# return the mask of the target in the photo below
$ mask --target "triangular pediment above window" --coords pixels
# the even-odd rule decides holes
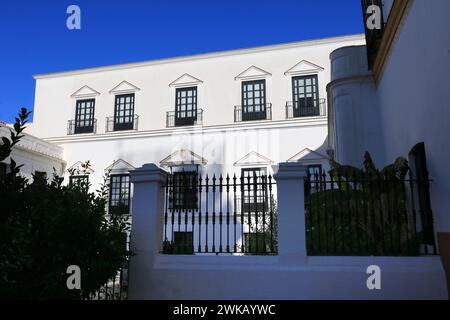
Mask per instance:
[[[140,91],[140,88],[126,81],[122,81],[122,82],[109,91],[111,92],[109,93],[115,94],[119,94],[132,93],[138,91]]]
[[[135,169],[135,167],[126,161],[122,159],[119,159],[115,161],[109,166],[105,169],[105,172],[110,172],[110,174],[124,173],[128,173],[130,171]]]
[[[185,149],[181,149],[171,154],[162,160],[160,161],[160,165],[170,167],[189,165],[207,165],[207,160],[191,151]]]
[[[236,162],[235,161],[234,166],[239,166],[258,165],[269,165],[273,164],[273,161],[266,157],[254,151],[253,151],[248,154]]]
[[[79,175],[90,174],[94,173],[94,170],[90,167],[86,167],[88,168],[83,167],[83,163],[80,161],[78,161],[67,169],[67,170],[70,174],[72,171],[74,175]]]
[[[92,88],[86,85],[76,91],[70,96],[73,98],[87,98],[94,97],[98,95],[100,95],[100,93]]]
[[[285,72],[285,75],[294,75],[299,74],[297,75],[319,73],[319,72],[324,70],[324,68],[313,63],[305,60],[303,60],[298,63]]]
[[[306,148],[296,154],[286,161],[289,162],[303,162],[307,163],[316,162],[320,162],[326,160],[328,160],[328,157],[319,153],[308,148]]]
[[[255,66],[251,66],[239,74],[235,77],[235,80],[245,80],[260,79],[268,77],[272,75],[272,74],[260,68]]]
[[[170,87],[191,86],[194,86],[203,83],[203,81],[189,74],[186,73],[181,76],[169,84]]]

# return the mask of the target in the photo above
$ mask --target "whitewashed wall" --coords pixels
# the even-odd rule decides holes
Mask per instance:
[[[375,86],[367,69],[364,47],[353,47],[338,49],[331,55],[332,63],[332,82],[329,86],[331,107],[330,138],[331,147],[335,148],[337,159],[346,163],[360,165],[363,151],[370,150],[379,168],[391,163],[399,156],[408,157],[409,152],[417,143],[424,142],[427,154],[428,169],[432,180],[431,187],[431,200],[435,221],[436,232],[450,232],[450,200],[448,196],[450,192],[450,148],[448,148],[448,129],[450,125],[450,27],[447,15],[450,10],[450,2],[445,0],[437,0],[431,5],[424,1],[413,0],[410,4],[396,36],[379,83]]]
[[[432,205],[436,221],[435,225],[438,232],[450,232],[450,168],[449,164],[450,152],[448,145],[450,122],[450,27],[448,16],[450,9],[450,2],[445,0],[435,0],[432,5],[424,1],[414,0],[411,4],[405,20],[401,26],[399,35],[394,44],[378,87],[378,91],[381,121],[383,125],[385,153],[386,161],[391,162],[397,155],[406,155],[417,142],[424,142],[427,154],[428,168],[432,179],[431,188]]]
[[[275,178],[277,182],[279,219],[278,224],[278,256],[202,256],[164,255],[160,254],[163,231],[163,206],[165,173],[153,164],[146,165],[132,172],[132,179],[136,192],[133,201],[134,211],[131,241],[131,248],[136,255],[131,258],[129,285],[129,299],[222,299],[226,300],[279,299],[295,300],[300,299],[446,299],[445,275],[438,256],[423,257],[307,257],[306,252],[303,190],[306,168],[297,164],[280,164],[280,170]],[[381,290],[369,290],[367,283],[367,268],[373,264],[381,268]]]
[[[36,171],[45,172],[48,178],[51,179],[54,172],[58,175],[63,175],[66,167],[66,163],[63,159],[63,149],[60,147],[49,143],[28,134],[24,134],[24,136],[20,141],[13,149],[11,155],[6,159],[3,162],[9,165],[12,158],[18,165],[22,165],[21,171],[21,175],[32,181],[32,176]],[[0,125],[0,137],[10,137],[10,133],[11,127],[5,125]]]

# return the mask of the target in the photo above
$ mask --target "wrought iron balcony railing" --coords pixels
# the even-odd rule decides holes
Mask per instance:
[[[93,119],[89,120],[85,120],[81,121],[71,120],[68,121],[67,134],[70,135],[81,134],[92,133],[96,133],[97,129],[97,119]]]
[[[180,112],[171,111],[167,112],[166,119],[166,128],[177,127],[186,126],[199,125],[203,125],[203,109],[198,109],[193,111],[186,111]]]
[[[267,104],[255,105],[240,106],[235,106],[234,111],[234,121],[237,122],[253,121],[264,120],[272,120],[272,103],[265,103]]]
[[[106,120],[106,132],[121,131],[129,130],[133,130],[137,131],[138,129],[138,124],[139,116],[135,114],[133,115],[122,117],[107,117]]]
[[[314,99],[316,100],[311,100],[306,103],[302,101],[297,102],[289,101],[286,104],[286,119],[299,118],[311,117],[326,116],[326,99]]]

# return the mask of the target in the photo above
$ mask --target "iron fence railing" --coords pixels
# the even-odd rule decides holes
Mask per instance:
[[[167,112],[166,119],[166,126],[167,128],[174,127],[186,126],[199,125],[203,124],[203,109],[195,109],[197,110],[186,112],[188,111],[186,111],[179,116],[178,117],[176,112],[175,111],[171,111]]]
[[[255,105],[249,105],[243,106],[239,105],[234,107],[234,121],[237,122],[251,121],[266,120],[272,120],[272,103],[265,103],[267,104]]]
[[[94,294],[88,299],[92,300],[128,300],[129,269],[129,258],[117,272],[115,276],[110,279]],[[129,233],[127,236],[127,248],[129,248],[130,244]]]
[[[429,181],[416,179],[410,174],[404,177],[392,176],[381,174],[366,174],[339,176],[328,175],[323,171],[322,174],[309,175],[305,181],[305,217],[308,255],[337,256],[412,256],[433,254],[437,253],[433,228],[433,217],[430,206],[426,205],[423,201],[428,190]]]
[[[326,109],[326,99],[318,99],[314,100],[310,100],[309,104],[302,104],[304,103],[290,101],[286,102],[286,119],[299,118],[310,117],[327,116]]]
[[[195,175],[176,179],[172,175],[168,178],[165,187],[164,234],[162,249],[162,254],[204,254],[273,255],[277,253],[277,212],[274,195],[275,182],[271,175],[255,177],[218,176],[199,178]]]
[[[139,117],[137,114],[133,114],[135,115],[124,117],[107,117],[106,120],[106,132],[120,131],[129,130],[133,130],[137,131],[138,129],[138,123]]]
[[[96,133],[97,129],[97,119],[90,119],[92,120],[87,120],[79,122],[75,120],[69,120],[68,123],[67,130],[67,134],[70,135],[88,133]]]

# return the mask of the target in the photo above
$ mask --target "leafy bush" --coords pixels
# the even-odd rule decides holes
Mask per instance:
[[[376,168],[369,153],[367,151],[364,157],[364,169],[341,165],[332,160],[329,181],[325,175],[318,175],[311,177],[306,185],[315,184],[318,191],[307,195],[305,201],[305,215],[307,244],[309,255],[352,255],[359,256],[382,255],[386,256],[407,255],[418,255],[422,234],[416,230],[413,224],[413,217],[408,212],[407,196],[405,179],[409,171],[409,166],[407,160],[400,157],[395,162],[381,170]]]
[[[39,299],[87,299],[116,274],[131,254],[126,245],[127,234],[129,227],[126,216],[116,213],[105,216],[108,192],[106,183],[107,179],[96,193],[90,193],[87,186],[73,185],[63,186],[63,179],[54,174],[49,184],[44,177],[34,176],[34,180],[31,184],[20,175],[20,168],[11,158],[8,173],[0,177],[0,298]],[[4,161],[11,154],[11,150],[22,137],[29,113],[26,109],[22,109],[11,133],[10,139],[3,137],[0,147],[0,161]],[[81,270],[81,290],[68,290],[66,283],[68,276],[66,270],[69,265],[78,265]]]

